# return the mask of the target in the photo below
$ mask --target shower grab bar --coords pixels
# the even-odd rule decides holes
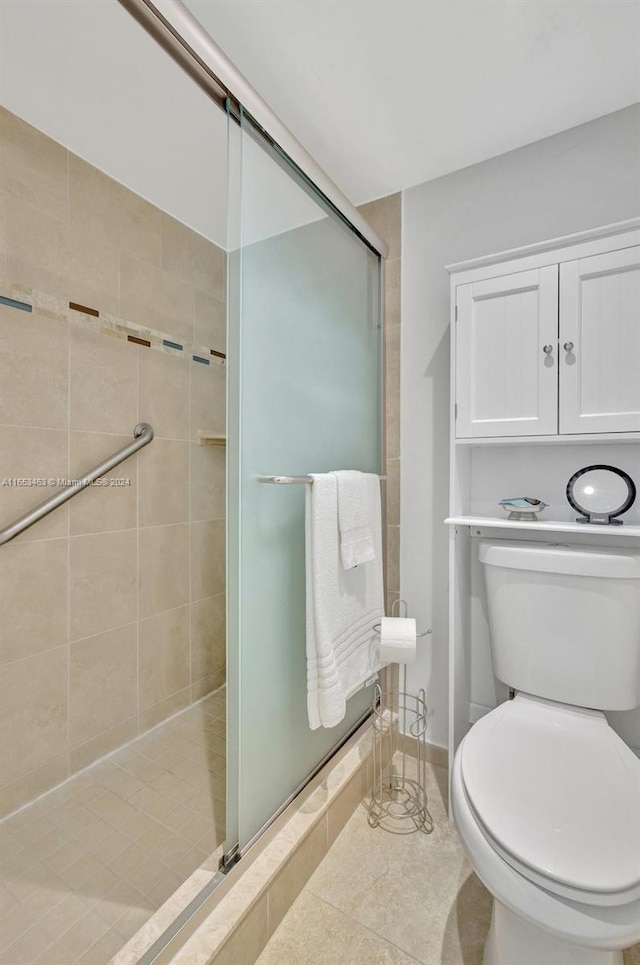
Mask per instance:
[[[154,434],[152,426],[147,423],[140,423],[134,428],[132,441],[78,479],[63,488],[52,496],[37,505],[10,525],[0,530],[0,545],[7,543],[55,509],[152,441]]]
[[[263,483],[281,485],[288,485],[309,484],[313,484],[313,477],[309,475],[301,476],[275,476],[261,475],[257,477],[259,482]],[[382,481],[386,481],[387,477],[386,475],[379,475],[379,479]]]

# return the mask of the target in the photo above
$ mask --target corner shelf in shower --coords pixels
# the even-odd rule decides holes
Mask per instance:
[[[444,523],[449,526],[466,525],[472,527],[480,528],[540,531],[550,533],[565,533],[584,534],[602,536],[622,536],[640,539],[640,525],[626,523],[620,526],[587,524],[581,524],[576,522],[543,520],[527,521],[510,520],[505,518],[465,515],[446,518]]]
[[[200,430],[199,432],[199,443],[203,445],[226,447],[226,434],[215,432],[211,430]]]

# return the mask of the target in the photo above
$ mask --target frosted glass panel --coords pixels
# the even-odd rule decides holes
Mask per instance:
[[[258,475],[300,475],[345,467],[380,472],[380,353],[379,258],[333,214],[329,212],[245,130],[240,133],[241,161],[240,246],[231,254],[229,384],[230,530],[230,609],[237,607],[238,624],[232,616],[229,635],[230,694],[230,750],[237,746],[237,761],[230,766],[229,844],[237,812],[237,833],[242,848],[367,709],[372,694],[367,689],[349,700],[347,718],[339,727],[311,732],[307,723],[306,694],[304,548],[304,486],[275,486],[258,482]]]

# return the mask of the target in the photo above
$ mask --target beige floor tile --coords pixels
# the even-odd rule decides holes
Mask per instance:
[[[187,850],[179,857],[172,862],[171,867],[172,870],[182,876],[184,880],[196,870],[209,856],[206,852],[192,845],[188,845]]]
[[[136,868],[134,872],[130,874],[128,879],[133,886],[140,890],[145,896],[150,897],[154,889],[160,884],[177,872],[171,872],[167,874],[167,868],[156,858],[150,856]],[[184,882],[186,876],[178,875]]]
[[[95,911],[91,911],[68,929],[61,937],[62,942],[69,950],[73,963],[109,930],[109,926]]]
[[[307,891],[303,891],[257,961],[255,965],[283,965],[288,962],[298,965],[390,965],[416,965],[416,959],[407,954],[364,927],[348,916]]]
[[[368,826],[364,809],[360,807],[349,827],[349,833],[340,835],[328,856],[309,883],[309,890],[423,962],[437,962],[445,941],[455,944],[458,939],[450,921],[451,914],[467,927],[480,915],[488,928],[490,897],[474,876],[461,848],[439,847],[437,841],[421,834],[393,835],[380,829],[374,831]],[[473,927],[470,934],[460,936],[460,940],[470,945],[469,955],[473,952],[480,964],[484,932]],[[397,908],[402,908],[405,914],[398,916]]]
[[[446,771],[430,766],[427,772],[429,803],[435,826],[432,834],[394,835],[368,826],[365,807],[359,807],[276,931],[258,965],[295,961],[297,965],[341,965],[359,965],[372,962],[419,962],[423,965],[481,965],[492,901],[468,865],[453,825],[448,820],[444,803]],[[317,934],[324,937],[316,946],[308,928],[317,929],[312,914],[321,919]],[[278,907],[274,905],[274,921],[277,925]],[[382,942],[380,950],[369,943]]]
[[[155,910],[155,908],[149,899],[144,898],[144,906],[133,905],[127,908],[124,913],[113,926],[115,931],[122,937],[122,945],[129,940],[142,926],[151,916]]]
[[[12,895],[4,885],[0,885],[0,921],[5,915],[9,915],[20,904],[16,898]]]
[[[162,772],[162,768],[146,758],[141,754],[136,751],[126,750],[113,756],[111,760],[124,770],[139,780],[144,784],[147,784]]]
[[[58,938],[64,934],[74,925],[88,914],[90,909],[83,896],[73,894],[69,893],[64,899],[55,906],[43,920],[47,927],[54,930]]]
[[[212,855],[224,833],[224,801],[215,799],[210,781],[224,782],[224,757],[211,751],[206,744],[214,743],[219,751],[220,718],[210,715],[224,712],[224,695],[213,695],[206,706],[193,707],[109,757],[98,762],[0,824],[0,954],[1,965],[81,965],[104,965],[198,867]],[[181,768],[186,777],[170,772],[153,758]],[[1,954],[9,946],[13,957]],[[209,725],[216,721],[216,729],[209,734]],[[217,772],[208,770],[214,760]]]
[[[184,877],[176,873],[169,871],[165,868],[162,876],[159,876],[156,882],[147,892],[147,896],[152,903],[158,908],[174,894],[184,883]]]
[[[103,870],[104,866],[96,857],[90,854],[86,854],[67,868],[60,872],[60,877],[71,891],[82,893],[83,886],[90,879]]]
[[[174,808],[174,801],[160,794],[149,786],[145,785],[130,798],[130,804],[150,817],[156,819],[160,819]]]
[[[123,941],[121,936],[114,929],[109,929],[106,933],[85,952],[78,960],[77,965],[106,965],[111,959],[122,947]],[[57,963],[49,963],[52,965],[57,965]],[[49,965],[43,962],[42,965]]]
[[[114,831],[109,825],[110,835],[99,843],[90,846],[90,850],[92,854],[105,864],[108,864],[130,846],[132,842],[120,832]]]
[[[140,911],[145,911],[148,918],[152,908],[151,903],[127,882],[121,880],[110,890],[96,908],[101,918],[111,925],[115,925],[130,909],[134,908]]]
[[[56,934],[41,924],[22,934],[17,940],[0,953],[0,959],[4,965],[29,965],[45,951],[56,939]]]
[[[122,879],[129,881],[131,875],[139,865],[145,861],[147,856],[145,853],[137,844],[133,843],[114,859],[109,864],[110,869]]]
[[[82,885],[82,893],[85,900],[92,907],[97,904],[101,903],[114,886],[121,880],[109,867],[101,863],[99,870],[87,881]]]
[[[69,949],[63,944],[61,940],[57,940],[54,944],[50,946],[34,961],[33,965],[69,965]],[[96,962],[91,965],[101,965],[101,963]]]

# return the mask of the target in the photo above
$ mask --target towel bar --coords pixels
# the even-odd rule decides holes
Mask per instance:
[[[259,482],[264,483],[282,485],[313,484],[313,477],[309,475],[301,476],[283,476],[275,475],[271,476],[267,475],[261,475],[257,477]],[[386,481],[386,475],[380,475],[379,478],[382,481]]]

